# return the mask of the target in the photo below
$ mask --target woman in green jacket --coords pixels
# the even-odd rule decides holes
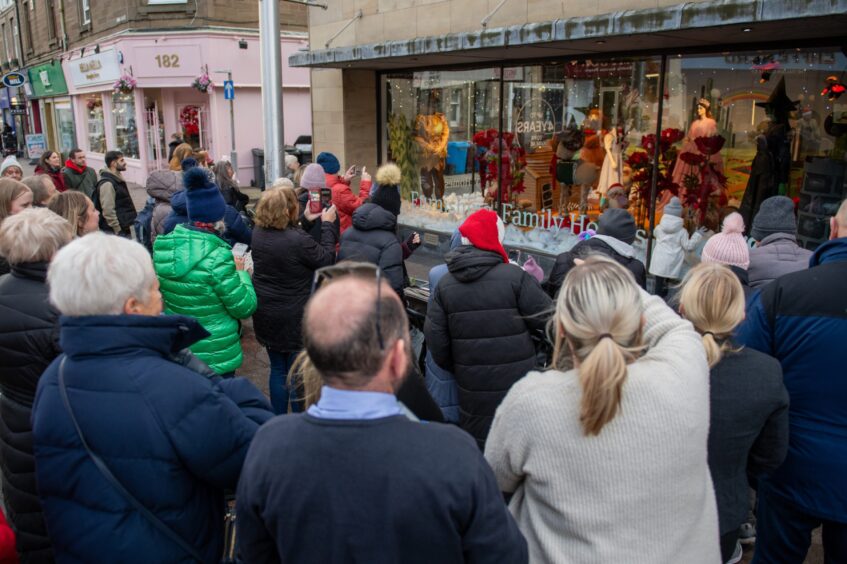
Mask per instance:
[[[225,228],[223,221],[226,205],[218,188],[210,182],[203,168],[194,168],[184,174],[189,223],[177,226],[171,233],[157,237],[154,246],[154,266],[159,279],[166,313],[193,316],[211,335],[192,346],[191,351],[218,373],[224,375],[232,374],[242,363],[243,357],[240,342],[240,320],[251,316],[256,309],[257,301],[251,280],[243,265],[243,259],[234,258],[229,244],[219,236]]]

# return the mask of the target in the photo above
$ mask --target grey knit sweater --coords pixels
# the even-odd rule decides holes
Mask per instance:
[[[709,426],[709,372],[700,338],[689,322],[681,319],[660,299],[643,293],[647,353],[629,367],[619,414],[595,437],[584,436],[579,419],[581,391],[576,370],[532,372],[514,385],[497,412],[484,452],[504,492],[515,492],[509,506],[529,544],[531,562],[596,563],[600,562],[718,564],[720,560],[718,525],[715,497],[707,462],[707,438]]]

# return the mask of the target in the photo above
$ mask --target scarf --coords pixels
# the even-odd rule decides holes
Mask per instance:
[[[79,174],[83,174],[85,171],[87,167],[85,168],[79,168],[72,160],[68,159],[65,164],[66,167],[78,173]]]

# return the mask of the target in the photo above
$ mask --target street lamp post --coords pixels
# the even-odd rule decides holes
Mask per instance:
[[[262,84],[262,102],[264,129],[265,182],[268,186],[277,178],[281,176],[284,162],[282,94],[281,69],[281,54],[278,0],[259,0],[260,8],[260,33]]]

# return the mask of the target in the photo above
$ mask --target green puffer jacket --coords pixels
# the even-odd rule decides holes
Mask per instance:
[[[257,298],[248,272],[236,270],[230,246],[222,239],[212,234],[180,225],[171,233],[157,237],[154,244],[154,266],[159,279],[166,313],[184,315],[196,318],[211,335],[193,345],[190,350],[219,374],[232,372],[241,366],[243,357],[240,343],[239,324],[237,320],[251,316],[256,309]]]

